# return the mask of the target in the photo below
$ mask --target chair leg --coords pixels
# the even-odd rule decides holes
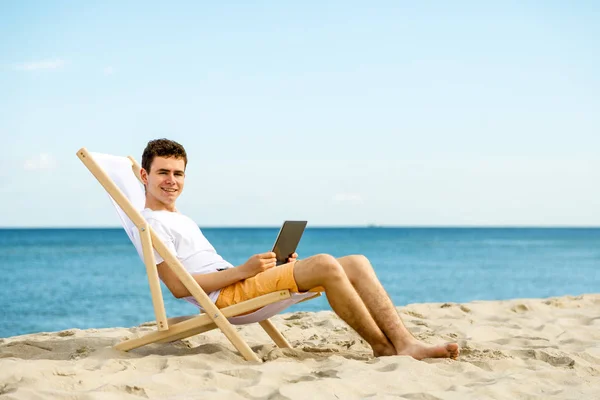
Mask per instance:
[[[280,332],[273,324],[272,322],[267,319],[259,322],[260,325],[265,331],[272,339],[278,347],[283,348],[293,348],[286,339]]]

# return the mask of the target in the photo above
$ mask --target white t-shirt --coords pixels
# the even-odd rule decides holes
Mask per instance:
[[[190,218],[178,212],[162,211],[155,211],[147,208],[140,212],[166,246],[178,259],[190,274],[202,274],[215,272],[224,269],[234,267],[219,255],[209,241],[205,238],[197,224]],[[216,303],[220,290],[208,293],[212,301]],[[156,264],[159,264],[165,260],[155,251]],[[189,300],[194,299],[190,296]]]

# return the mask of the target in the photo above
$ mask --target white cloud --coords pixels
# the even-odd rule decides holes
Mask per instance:
[[[56,162],[54,158],[49,154],[45,153],[42,153],[38,155],[25,161],[24,166],[24,170],[48,170],[56,168]]]
[[[111,66],[108,66],[103,69],[104,75],[111,75],[115,73],[115,69]]]
[[[332,202],[336,204],[341,204],[358,205],[363,204],[363,200],[361,195],[360,194],[350,193],[339,193],[335,195],[334,195],[332,199]]]
[[[61,68],[65,65],[65,61],[61,59],[52,59],[48,60],[44,60],[32,62],[17,64],[14,67],[15,70],[26,71],[30,71],[46,69],[57,69]]]

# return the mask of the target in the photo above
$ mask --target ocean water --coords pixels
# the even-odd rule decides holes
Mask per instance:
[[[394,303],[400,305],[418,302],[465,302],[473,300],[496,300],[514,298],[537,298],[600,292],[600,229],[448,228],[307,228],[298,249],[301,258],[314,254],[327,253],[337,256],[362,253],[369,258]],[[33,332],[56,331],[71,328],[129,327],[154,319],[145,268],[123,229],[0,229],[0,338]],[[202,231],[221,255],[235,265],[241,264],[252,254],[270,251],[279,228],[209,228]],[[195,308],[184,301],[174,299],[163,286],[168,316],[196,313]],[[325,296],[294,306],[289,311],[313,311],[329,309]]]

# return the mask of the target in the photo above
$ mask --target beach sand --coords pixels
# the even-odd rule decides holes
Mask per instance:
[[[458,360],[433,360],[418,361],[406,356],[374,358],[359,337],[331,312],[281,314],[271,319],[295,348],[282,350],[277,348],[258,324],[239,327],[241,334],[265,362],[261,364],[246,363],[218,330],[168,344],[148,345],[125,354],[110,347],[119,341],[155,329],[151,323],[132,328],[92,329],[32,334],[0,339],[0,398],[5,399],[288,399],[535,399],[600,399],[600,294],[545,299],[518,299],[507,301],[480,301],[462,304],[450,303],[414,304],[397,308],[406,324],[418,339],[434,344],[457,340],[462,349]]]

